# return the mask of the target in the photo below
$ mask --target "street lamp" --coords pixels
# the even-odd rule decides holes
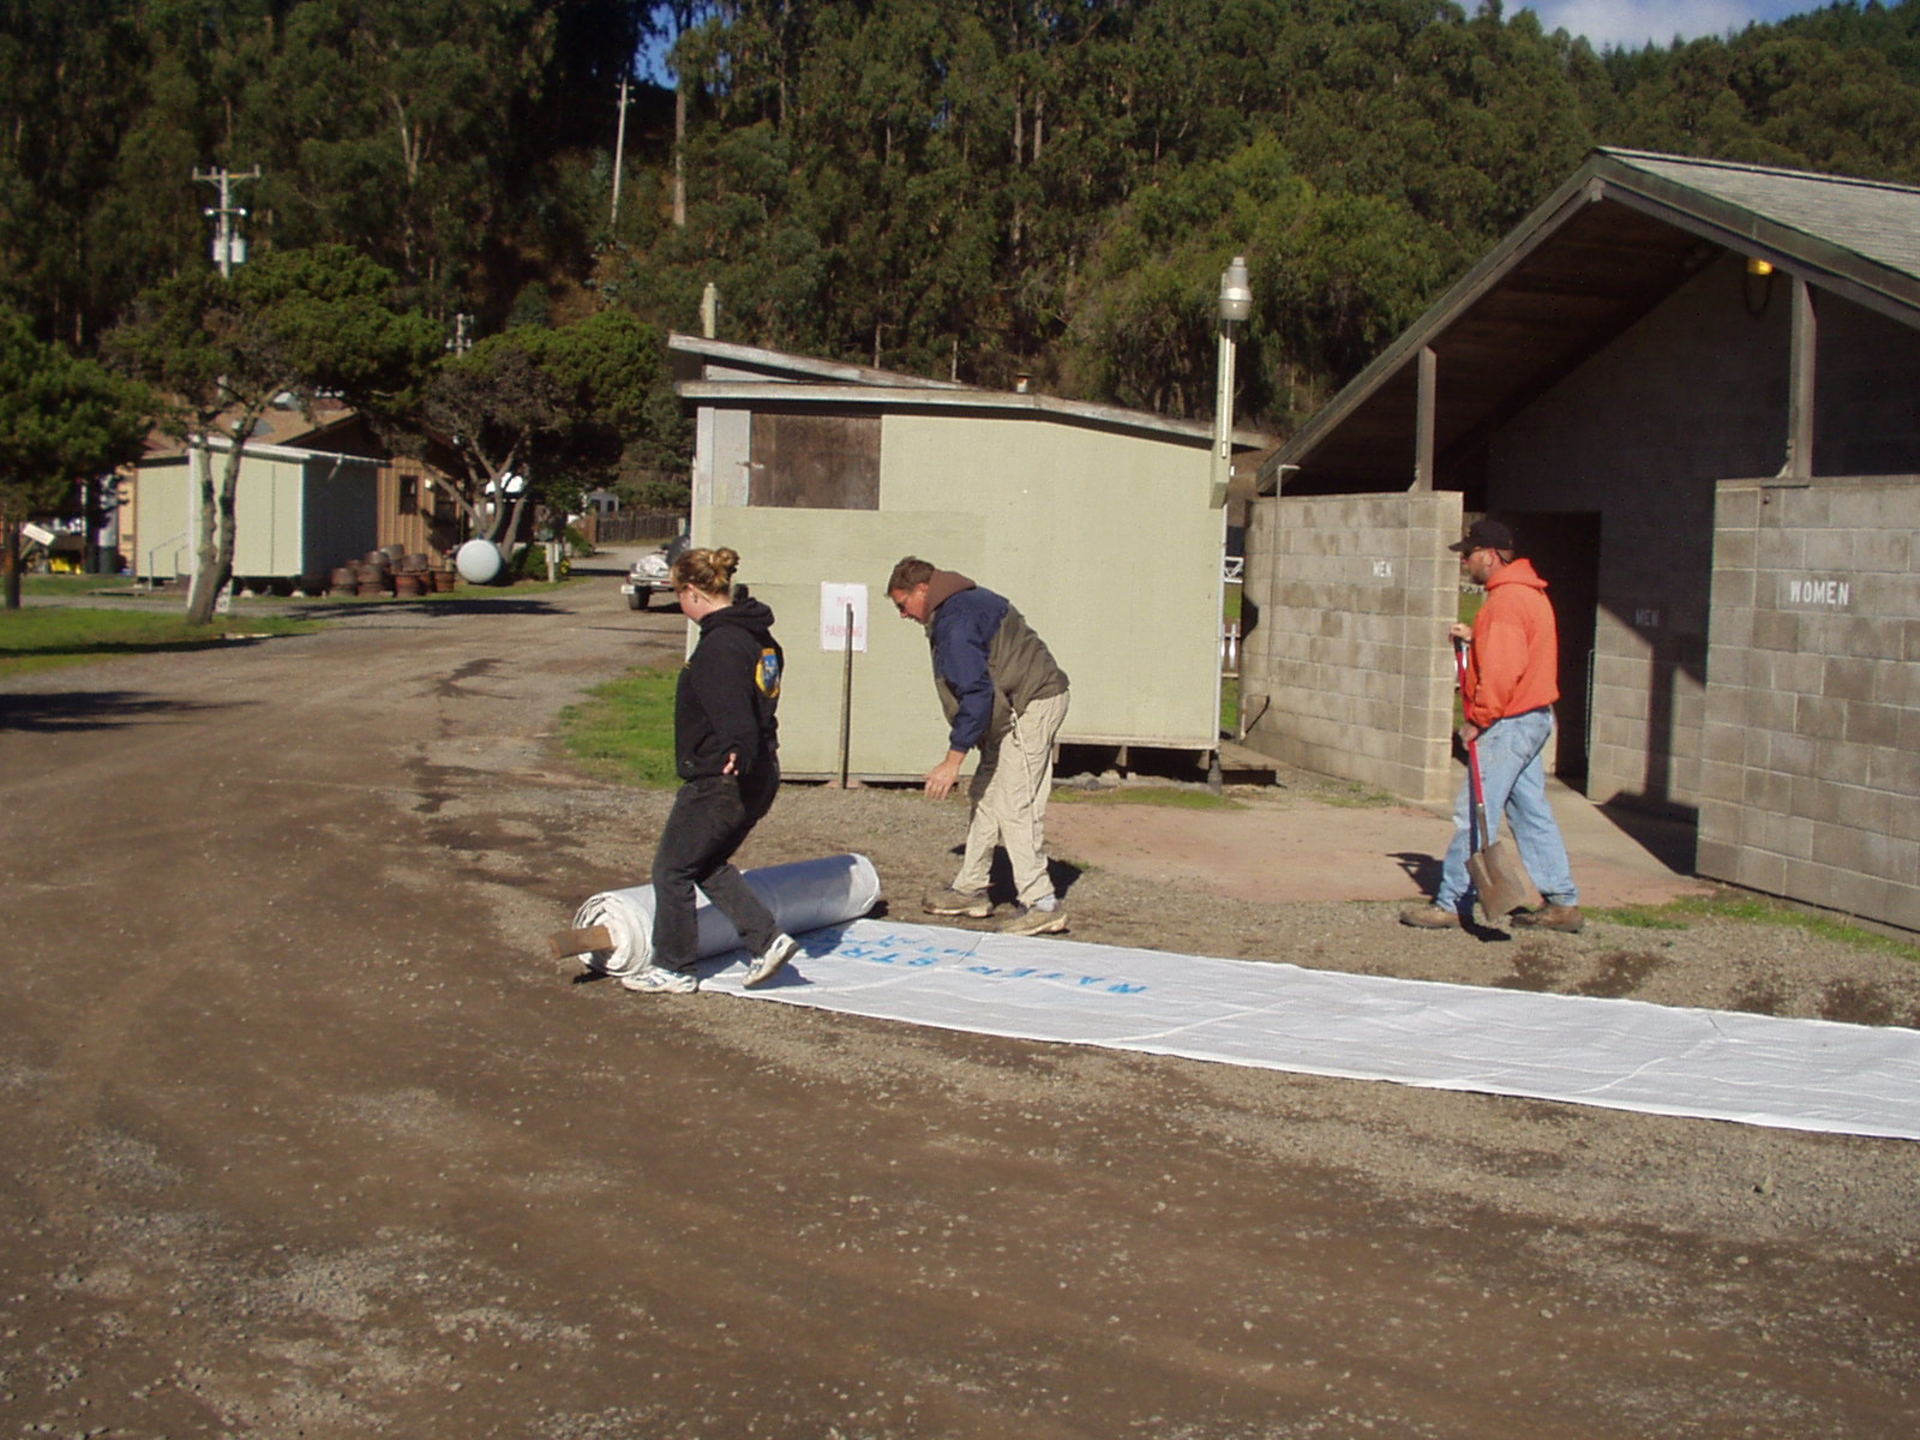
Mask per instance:
[[[1222,275],[1218,303],[1219,320],[1215,431],[1210,474],[1212,503],[1217,507],[1224,504],[1231,466],[1231,438],[1236,348],[1236,328],[1249,318],[1252,301],[1248,271],[1243,256],[1236,255]]]

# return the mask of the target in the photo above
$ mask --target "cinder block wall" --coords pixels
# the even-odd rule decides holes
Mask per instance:
[[[1748,887],[1920,931],[1920,477],[1893,478],[1723,482],[1718,488],[1698,854],[1699,872]]]
[[[1724,477],[1776,474],[1785,458],[1791,286],[1785,275],[1758,287],[1735,254],[1709,266],[1635,326],[1499,431],[1491,443],[1488,509],[1582,511],[1602,514],[1587,794],[1598,802],[1625,800],[1646,808],[1691,816],[1700,799],[1714,487]],[[1828,293],[1820,295],[1815,469],[1905,472],[1920,462],[1920,416],[1911,399],[1920,378],[1920,333]]]
[[[1757,313],[1744,304],[1742,264],[1731,256],[1711,267],[1503,429],[1492,446],[1488,509],[1599,511],[1602,531],[1592,675],[1587,794],[1596,801],[1629,800],[1647,808],[1691,816],[1697,803],[1699,738],[1704,699],[1713,484],[1722,477],[1776,472],[1784,453],[1789,306],[1778,299]]]
[[[1249,746],[1288,763],[1362,783],[1424,804],[1447,801],[1454,787],[1450,756],[1454,678],[1445,630],[1458,613],[1458,560],[1445,549],[1460,533],[1462,514],[1459,492],[1262,499],[1254,504],[1247,535],[1245,597],[1255,612],[1241,652],[1241,709]]]

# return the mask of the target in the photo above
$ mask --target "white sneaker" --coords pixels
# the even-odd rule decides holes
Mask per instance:
[[[783,933],[776,936],[764,953],[752,961],[743,984],[748,988],[760,986],[781,970],[801,950],[797,942],[790,936]]]
[[[676,994],[693,993],[699,989],[698,976],[661,966],[649,964],[640,969],[622,976],[621,985],[628,990],[644,993],[671,993]]]

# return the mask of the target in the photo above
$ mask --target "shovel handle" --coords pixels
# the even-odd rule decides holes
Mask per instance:
[[[1483,785],[1476,740],[1468,740],[1466,744],[1471,786],[1471,822],[1477,822],[1477,835],[1473,833],[1474,825],[1470,822],[1470,853],[1478,852],[1489,840]]]
[[[1484,793],[1475,739],[1465,742],[1471,782],[1470,852],[1477,852],[1486,841],[1488,831],[1485,810]],[[1452,642],[1456,663],[1457,682],[1463,698],[1465,689],[1467,641],[1455,635]],[[1477,835],[1472,832],[1477,821]]]

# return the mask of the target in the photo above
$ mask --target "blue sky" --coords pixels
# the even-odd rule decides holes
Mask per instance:
[[[1596,49],[1608,46],[1636,48],[1650,41],[1665,45],[1678,36],[1689,39],[1743,29],[1750,22],[1775,20],[1824,8],[1828,0],[1523,0],[1519,3],[1509,0],[1508,14],[1525,7],[1534,10],[1548,33],[1560,27],[1575,35],[1584,35]]]

